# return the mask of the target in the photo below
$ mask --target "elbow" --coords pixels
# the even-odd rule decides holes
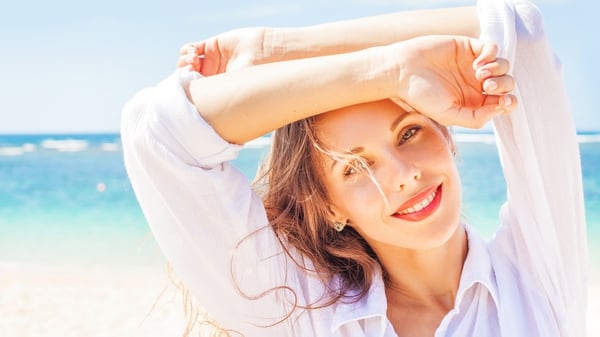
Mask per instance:
[[[559,58],[552,52],[552,48],[544,27],[544,19],[540,10],[531,2],[523,0],[519,1],[515,4],[516,20],[516,32],[519,43],[528,56],[537,54],[544,55],[549,55],[554,58],[548,61],[558,73],[562,74],[562,64]]]
[[[542,14],[538,7],[529,1],[518,1],[515,3],[516,21],[516,30],[519,40],[525,40],[529,42],[533,42],[543,40],[545,37],[544,22]]]
[[[144,127],[146,118],[144,118],[144,113],[146,110],[148,97],[150,96],[151,89],[144,89],[138,93],[128,101],[121,111],[121,140],[125,157],[128,157],[132,151],[136,153],[137,144],[143,142],[144,135],[147,133],[143,131],[148,127]]]
[[[138,93],[127,102],[121,111],[121,132],[122,136],[128,136],[133,128],[138,125],[141,118],[146,105],[145,99],[148,95],[147,93],[150,89],[144,89]]]

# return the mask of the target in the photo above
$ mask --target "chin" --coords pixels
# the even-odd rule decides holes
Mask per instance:
[[[425,249],[438,247],[447,243],[454,235],[458,229],[462,228],[461,221],[461,212],[460,191],[451,191],[451,189],[444,188],[444,199],[436,213],[432,214],[427,224],[423,224],[427,230],[423,231],[423,240],[422,242]]]

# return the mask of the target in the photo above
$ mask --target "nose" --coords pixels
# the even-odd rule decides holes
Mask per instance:
[[[417,165],[406,158],[401,157],[396,153],[389,153],[386,160],[384,162],[383,172],[384,178],[382,181],[387,188],[386,189],[393,191],[404,191],[411,187],[411,185],[416,184],[421,178],[421,171]]]

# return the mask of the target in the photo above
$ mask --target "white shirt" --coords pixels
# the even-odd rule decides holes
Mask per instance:
[[[241,147],[226,142],[204,121],[186,97],[182,86],[199,75],[182,68],[154,87],[143,90],[128,103],[123,111],[122,134],[126,166],[137,197],[158,243],[177,274],[196,298],[223,327],[240,332],[247,336],[299,336],[390,337],[396,335],[386,315],[386,300],[382,278],[378,274],[367,295],[356,303],[339,303],[320,309],[292,311],[290,318],[273,325],[289,313],[294,303],[302,305],[318,302],[325,290],[318,278],[299,267],[285,254],[271,229],[265,226],[268,222],[262,202],[252,191],[246,178],[229,163]],[[478,4],[483,39],[495,41],[500,49],[501,56],[510,60],[517,83],[514,93],[519,101],[519,109],[510,115],[495,118],[494,123],[501,160],[507,184],[507,201],[500,213],[501,226],[493,239],[487,244],[471,229],[467,229],[469,249],[453,309],[443,319],[434,336],[585,336],[587,258],[585,224],[578,146],[558,63],[544,34],[540,12],[526,1],[481,0]],[[288,247],[299,262],[310,268],[310,262]]]

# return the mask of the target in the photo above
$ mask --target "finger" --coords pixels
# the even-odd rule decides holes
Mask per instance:
[[[184,67],[190,65],[192,69],[192,70],[197,71],[199,72],[202,66],[202,64],[203,58],[196,56],[198,55],[190,54],[185,54],[187,55],[180,56],[176,64],[176,67],[179,68]]]
[[[187,43],[183,45],[180,49],[180,55],[183,55],[191,53],[198,54],[200,55],[204,53],[205,45],[206,45],[206,41],[198,41],[200,42]]]
[[[488,121],[494,117],[511,113],[517,108],[517,101],[514,95],[509,94],[507,95],[491,95],[486,97],[482,106],[476,109],[472,109],[467,107],[461,107],[459,110],[459,118],[451,124],[456,125],[463,127],[477,129],[482,128]]]
[[[479,80],[484,80],[490,77],[495,76],[499,76],[507,74],[510,70],[510,65],[507,59],[497,58],[494,62],[487,63],[476,69],[476,75]]]
[[[187,43],[183,45],[182,46],[180,49],[180,55],[185,55],[192,52],[195,53],[196,48],[195,47],[195,43]]]
[[[473,69],[475,70],[479,68],[485,64],[495,61],[497,56],[498,50],[498,46],[494,43],[488,42],[484,42],[481,48],[481,51],[478,57],[474,60],[473,65]]]
[[[190,53],[188,54],[184,54],[179,57],[177,63],[177,67],[181,67],[189,65],[194,63],[194,61],[195,55]]]
[[[492,77],[489,78],[484,81],[482,86],[485,94],[492,95],[499,95],[508,93],[514,89],[515,83],[513,77],[509,75],[502,75],[504,76]]]
[[[176,63],[176,67],[179,68],[180,68],[187,65],[187,63],[183,56],[182,58],[181,56],[180,56],[177,61]]]
[[[490,95],[486,97],[483,104],[480,108],[476,109],[476,114],[483,118],[490,119],[498,115],[511,114],[516,108],[518,106],[516,96],[509,94],[504,95]]]

